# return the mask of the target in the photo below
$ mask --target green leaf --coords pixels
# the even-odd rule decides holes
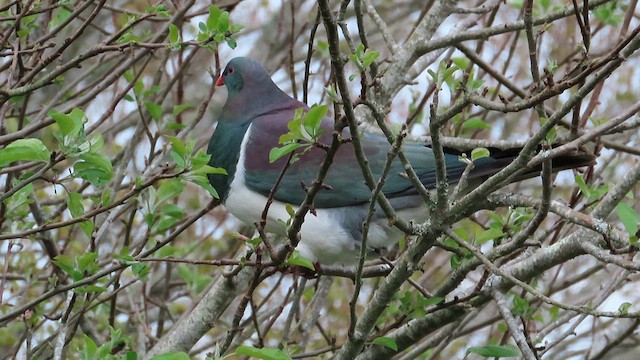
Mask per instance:
[[[364,55],[363,61],[363,65],[366,69],[367,68],[380,56],[379,52],[367,49],[367,50]]]
[[[235,49],[237,46],[237,42],[234,38],[228,37],[227,36],[226,41],[227,44],[231,49]]]
[[[484,357],[516,357],[520,355],[520,353],[518,349],[512,346],[488,345],[483,346],[479,346],[468,348],[466,354],[474,353]]]
[[[299,266],[307,268],[311,270],[315,271],[315,268],[312,261],[311,260],[307,258],[302,256],[297,250],[294,250],[290,257],[283,262],[287,265],[292,266]]]
[[[207,165],[201,165],[197,167],[199,168],[193,170],[192,173],[195,174],[203,175],[210,174],[217,174],[226,175],[228,174],[226,170],[224,168],[214,167]]]
[[[170,154],[171,157],[181,169],[184,169],[186,166],[186,162],[184,158],[175,151],[173,150],[171,150],[169,154]]]
[[[85,271],[91,275],[96,273],[99,270],[97,261],[98,255],[96,252],[87,252],[77,257],[76,260],[78,266],[78,270],[82,272],[86,272]]]
[[[637,211],[632,207],[626,203],[620,202],[616,207],[616,212],[624,226],[626,231],[628,232],[630,236],[634,236],[638,231],[638,224],[640,221]]]
[[[34,192],[33,183],[30,183],[20,189],[16,192],[10,197],[4,200],[4,202],[7,206],[7,212],[10,213],[17,210],[23,205],[27,205],[33,202],[33,201],[30,195]]]
[[[72,216],[75,217],[79,217],[83,215],[84,215],[84,208],[82,204],[82,195],[76,192],[70,192],[72,193],[68,193],[67,205],[69,209]]]
[[[91,338],[84,334],[83,333],[84,345],[84,346],[80,354],[80,358],[83,360],[92,360],[97,358],[98,356],[97,355],[98,347],[95,343]]]
[[[513,314],[517,316],[521,316],[525,318],[529,318],[534,309],[531,307],[529,301],[525,298],[515,295],[513,299],[513,303],[514,307],[512,311]]]
[[[179,31],[178,27],[174,24],[169,24],[169,39],[171,43],[176,44],[178,43],[179,39]]]
[[[624,302],[619,306],[618,311],[621,314],[627,314],[629,309],[632,305],[632,304],[628,302]]]
[[[484,244],[485,242],[499,238],[505,235],[505,233],[500,229],[492,228],[490,228],[485,231],[484,231],[478,236],[475,239],[478,244]]]
[[[429,298],[424,301],[424,306],[427,306],[434,305],[442,303],[445,299],[441,297],[434,296]]]
[[[491,125],[490,125],[481,119],[479,118],[470,118],[465,121],[461,126],[461,131],[473,130],[478,129],[491,129]]]
[[[220,33],[225,34],[229,29],[229,12],[225,11],[221,13],[217,23],[217,31]]]
[[[462,262],[462,258],[456,254],[452,254],[450,260],[450,265],[452,269],[456,269],[460,266]]]
[[[69,136],[73,137],[78,136],[83,128],[83,126],[86,121],[86,117],[83,111],[78,108],[74,108],[70,113],[66,114],[60,113],[53,109],[48,112],[48,115],[53,118],[58,125],[60,129],[63,136]]]
[[[74,164],[74,175],[90,182],[95,185],[102,185],[108,183],[114,175],[114,171],[110,161],[105,155],[96,153],[87,153],[80,155],[81,162]]]
[[[199,176],[197,177],[193,176],[195,177],[190,177],[189,180],[190,181],[200,186],[209,192],[214,198],[219,199],[219,195],[217,191],[204,176]]]
[[[470,62],[468,58],[464,57],[454,57],[453,59],[452,57],[452,62],[454,65],[460,69],[466,69],[468,66]]]
[[[126,265],[130,265],[136,262],[134,258],[130,255],[129,254],[129,250],[128,246],[124,246],[117,255],[112,255],[114,256],[112,257],[120,263]]]
[[[183,158],[190,153],[182,140],[174,136],[171,136],[167,135],[166,138],[172,143],[173,149],[175,152]]]
[[[147,264],[143,263],[133,263],[131,267],[133,274],[141,281],[146,281],[147,277],[150,272],[150,268]]]
[[[256,348],[242,345],[237,348],[235,352],[236,355],[245,355],[264,360],[291,360],[291,357],[280,349],[266,348]]]
[[[191,105],[187,103],[183,103],[183,104],[176,105],[174,106],[172,111],[172,115],[176,116],[180,114],[184,111],[192,107]]]
[[[321,129],[322,121],[327,112],[328,108],[327,105],[313,105],[306,114],[303,121],[304,123],[304,127],[308,134],[312,136],[315,141],[321,133]]]
[[[578,186],[583,193],[589,198],[591,197],[591,190],[586,183],[582,175],[579,175],[575,176],[575,181]]]
[[[50,160],[51,154],[41,140],[30,138],[28,139],[18,139],[9,144],[4,148],[0,150],[0,166],[4,166],[16,161],[38,161],[47,162]]]
[[[195,293],[201,292],[212,280],[211,276],[205,274],[201,274],[193,270],[192,266],[188,266],[184,264],[180,264],[178,267],[178,273],[188,285],[189,289]]]
[[[155,103],[149,101],[145,101],[144,104],[151,117],[155,120],[158,121],[162,116],[163,111],[161,106]]]
[[[159,203],[176,197],[181,194],[186,186],[180,179],[171,179],[167,180],[163,180],[161,184],[157,191],[157,203]]]
[[[75,289],[76,292],[80,294],[91,293],[98,293],[106,291],[107,289],[108,288],[96,285],[85,285],[79,287]]]
[[[485,158],[490,156],[490,153],[488,149],[483,147],[472,149],[471,156],[472,161],[479,160],[477,159]]]
[[[276,147],[271,149],[269,155],[269,159],[270,163],[272,163],[276,161],[280,158],[289,153],[305,145],[298,143],[291,143],[280,147]]]
[[[188,354],[184,352],[172,352],[170,353],[166,353],[158,355],[153,356],[150,360],[190,360],[190,358]]]
[[[206,29],[202,31],[204,31],[208,30],[210,32],[214,32],[217,28],[219,19],[222,13],[222,12],[218,7],[211,5],[209,8],[209,15],[206,22]]]
[[[77,218],[83,216],[85,213],[84,208],[82,204],[82,195],[76,192],[72,192],[68,194],[67,205],[69,209],[72,216]],[[92,233],[94,229],[94,223],[89,220],[85,220],[78,224],[88,237],[90,238]]]
[[[74,267],[74,262],[72,258],[66,255],[61,254],[61,255],[56,256],[52,261],[56,266],[66,273],[69,274],[75,270]]]
[[[382,345],[395,351],[399,350],[397,344],[394,339],[389,337],[381,336],[382,337],[378,337],[373,340],[373,344]]]

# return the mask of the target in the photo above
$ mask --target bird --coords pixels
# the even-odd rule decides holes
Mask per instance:
[[[288,160],[286,155],[271,163],[269,157],[270,150],[280,146],[279,137],[288,132],[288,125],[298,109],[309,110],[308,106],[288,95],[276,85],[261,64],[249,58],[239,57],[230,60],[216,82],[217,86],[226,86],[228,94],[207,149],[210,159],[209,166],[226,169],[227,174],[208,174],[209,182],[216,190],[228,212],[247,224],[254,224],[260,220],[270,193]],[[346,265],[357,263],[363,234],[363,224],[368,212],[372,192],[365,182],[351,142],[345,142],[338,149],[324,180],[324,188],[314,197],[313,211],[307,214],[300,230],[299,254],[318,265]],[[267,215],[265,231],[284,236],[287,231],[286,222],[291,216],[287,208],[297,209],[306,196],[304,184],[309,185],[316,179],[318,171],[325,158],[326,150],[313,146],[290,163],[280,182]],[[397,159],[392,165],[382,191],[401,218],[424,222],[429,216],[422,199],[407,177],[402,163]],[[426,189],[434,189],[436,185],[436,166],[433,150],[422,141],[405,139],[402,149]],[[367,247],[372,249],[386,249],[393,246],[405,235],[390,224],[383,212],[377,210],[371,220],[367,236]],[[390,146],[384,135],[371,131],[363,131],[360,138],[372,172],[378,179],[382,173]],[[492,149],[490,157],[477,160],[468,176],[469,181],[485,179],[508,165],[518,155],[520,148],[502,150]],[[456,184],[467,165],[460,160],[461,152],[446,148],[445,156],[447,183]],[[554,171],[590,165],[595,161],[592,154],[582,153],[554,159]],[[326,144],[331,143],[335,120],[324,116],[321,126],[325,133],[319,139]],[[533,177],[539,175],[539,169],[528,172],[524,177]],[[345,139],[351,136],[347,127],[342,134]]]

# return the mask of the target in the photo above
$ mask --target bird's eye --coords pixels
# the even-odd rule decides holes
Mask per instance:
[[[234,72],[234,68],[232,67],[231,66],[228,70],[228,73],[231,74]]]

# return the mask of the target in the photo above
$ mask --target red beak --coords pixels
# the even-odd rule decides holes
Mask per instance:
[[[224,76],[223,75],[219,76],[219,77],[216,82],[216,86],[221,86],[225,84],[224,80]]]

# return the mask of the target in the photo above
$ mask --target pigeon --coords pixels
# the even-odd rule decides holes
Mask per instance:
[[[218,86],[226,86],[228,94],[206,152],[211,155],[209,165],[225,169],[227,174],[208,174],[209,181],[218,193],[228,212],[247,224],[259,222],[268,198],[288,160],[286,155],[271,163],[269,157],[270,150],[281,145],[278,138],[289,131],[288,124],[293,119],[297,109],[309,110],[308,106],[285,93],[274,83],[265,69],[257,61],[239,56],[229,62],[216,82]],[[324,181],[324,186],[314,199],[313,210],[307,214],[300,231],[300,242],[296,248],[302,256],[318,264],[354,264],[358,259],[363,232],[363,223],[367,216],[372,192],[365,182],[351,142],[346,142],[339,147]],[[288,221],[291,217],[287,208],[296,210],[306,197],[305,187],[313,183],[327,152],[319,147],[312,147],[291,162],[280,182],[267,215],[265,231],[279,235],[286,235]],[[418,222],[425,221],[429,216],[424,202],[407,177],[402,163],[396,159],[392,165],[382,191],[401,218]],[[434,151],[423,142],[407,138],[403,143],[402,150],[426,189],[435,189],[436,181]],[[374,214],[369,227],[366,246],[372,250],[390,248],[405,235],[391,224],[379,208]],[[364,131],[359,135],[373,175],[377,178],[381,176],[390,146],[384,135],[371,131]],[[497,150],[492,148],[491,156],[476,160],[474,169],[467,175],[470,183],[482,180],[504,168],[517,156],[520,149]],[[461,152],[446,148],[445,157],[448,184],[456,184],[468,164],[460,160]],[[583,153],[554,159],[554,171],[593,164],[593,155]],[[331,144],[335,121],[325,116],[320,124],[325,133],[319,138],[322,143]],[[536,177],[540,172],[534,169],[524,177]],[[346,127],[341,135],[345,139],[352,137]]]

